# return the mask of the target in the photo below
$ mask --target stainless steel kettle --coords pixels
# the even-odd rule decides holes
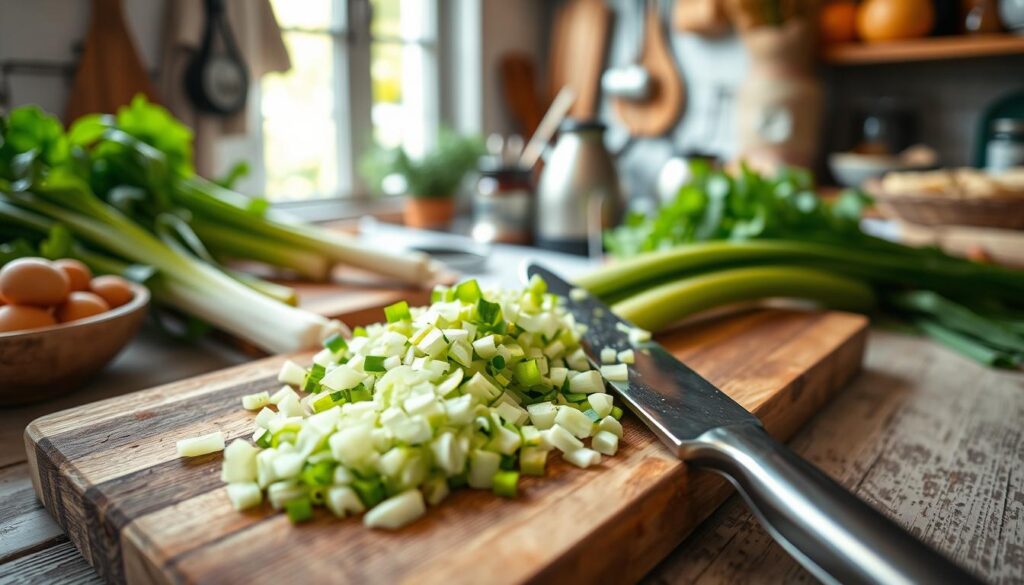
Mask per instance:
[[[621,219],[625,205],[614,161],[603,142],[604,124],[599,122],[568,119],[560,126],[560,136],[544,167],[539,180],[537,196],[535,240],[537,247],[580,255],[601,256],[601,230],[616,225]]]

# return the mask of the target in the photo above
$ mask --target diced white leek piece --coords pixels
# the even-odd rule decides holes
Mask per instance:
[[[432,438],[432,430],[426,418],[422,416],[413,416],[396,424],[392,430],[396,439],[413,445],[425,443]]]
[[[374,451],[371,431],[372,427],[363,425],[341,428],[329,438],[328,442],[332,453],[339,462],[348,467],[359,467],[364,464]]]
[[[405,447],[394,447],[382,455],[377,463],[377,468],[382,475],[393,478],[398,476],[404,466],[409,456],[409,449]]]
[[[556,426],[561,426],[570,432],[576,437],[581,439],[589,437],[593,434],[594,422],[586,415],[582,411],[570,406],[559,406],[555,419]]]
[[[335,467],[333,475],[333,484],[339,486],[343,486],[351,484],[355,479],[354,474],[347,468],[341,465]]]
[[[469,424],[474,419],[474,397],[468,393],[457,397],[445,400],[444,404],[448,422],[453,425],[460,426]]]
[[[540,430],[547,430],[554,424],[557,411],[552,402],[541,402],[533,404],[527,406],[527,410],[529,414],[531,422]]]
[[[583,448],[583,443],[569,431],[560,425],[556,424],[548,430],[544,432],[546,442],[564,453],[570,453],[576,450]]]
[[[493,484],[493,477],[500,467],[501,457],[498,453],[480,450],[473,450],[469,456],[469,470],[467,482],[470,487],[477,489],[490,489]]]
[[[413,370],[418,371],[422,371],[424,364],[430,359],[425,356],[421,356],[416,358],[410,366]]]
[[[481,373],[477,372],[463,387],[464,392],[473,395],[480,402],[488,403],[500,396],[501,390],[494,385],[485,377]]]
[[[571,369],[579,371],[587,370],[590,366],[585,354],[581,347],[576,349],[576,350],[565,358],[566,363]]]
[[[457,329],[449,328],[447,329],[443,329],[442,332],[449,342],[453,342],[461,340],[467,339],[469,335],[468,331],[464,329]]]
[[[279,415],[269,420],[267,429],[272,433],[276,433],[286,428],[297,430],[301,425],[303,420],[302,416],[287,417],[283,415]]]
[[[262,502],[262,491],[256,483],[252,482],[241,482],[239,483],[229,483],[226,489],[228,497],[234,509],[240,511],[257,506]]]
[[[292,388],[288,386],[284,386],[281,388],[270,397],[270,404],[277,405],[288,396],[297,396]]]
[[[461,368],[456,368],[456,370],[437,385],[436,392],[437,396],[446,397],[458,388],[464,377],[464,370]]]
[[[314,427],[326,433],[331,431],[337,424],[341,417],[341,407],[335,406],[328,409],[310,416],[305,419],[305,425]]]
[[[544,474],[547,456],[549,451],[547,450],[534,447],[524,447],[520,453],[520,471],[526,475],[535,475],[539,476]]]
[[[261,439],[263,435],[269,431],[261,427],[257,427],[252,436],[251,437],[252,442],[255,443]]]
[[[588,291],[582,288],[575,287],[570,290],[569,295],[570,299],[577,302],[581,301],[587,298],[589,295]]]
[[[302,417],[305,413],[299,398],[293,391],[292,393],[284,397],[277,405],[279,413],[286,417]]]
[[[393,443],[394,436],[387,428],[374,428],[371,432],[373,446],[376,451],[380,452],[384,452],[390,449]]]
[[[305,456],[300,453],[281,453],[273,460],[274,476],[283,480],[297,478],[303,467],[305,462]]]
[[[598,430],[609,432],[622,439],[623,431],[620,421],[611,416],[606,416],[598,423]]]
[[[600,354],[601,362],[606,363],[604,364],[614,363],[617,357],[617,353],[614,348],[610,347],[606,347],[601,350]]]
[[[312,465],[327,461],[328,462],[334,463],[334,459],[332,455],[329,450],[320,450],[308,456],[305,462]]]
[[[446,350],[448,346],[441,331],[435,327],[430,327],[422,337],[422,339],[415,345],[419,350],[432,358],[440,355]]]
[[[523,445],[526,446],[536,447],[542,445],[541,431],[535,426],[531,425],[521,426],[520,431],[522,438]]]
[[[401,365],[401,356],[397,355],[393,355],[386,358],[383,363],[384,368],[389,371]]]
[[[628,336],[630,343],[635,346],[651,340],[651,333],[643,329],[636,327],[629,328]]]
[[[403,365],[410,365],[414,361],[416,356],[415,353],[415,347],[409,346],[406,351],[403,357],[402,361]]]
[[[367,512],[363,518],[364,525],[375,528],[396,529],[412,522],[425,514],[426,508],[422,493],[417,489],[410,489],[385,500]]]
[[[589,394],[587,398],[591,408],[594,410],[598,417],[602,418],[608,416],[611,412],[613,405],[613,398],[611,395],[604,393]]]
[[[293,386],[300,386],[305,382],[306,371],[303,367],[291,360],[287,360],[282,365],[277,378],[279,382]]]
[[[618,361],[625,364],[633,364],[635,361],[635,354],[633,349],[629,349],[621,351],[617,354]]]
[[[619,437],[609,431],[601,430],[593,438],[591,444],[591,448],[602,454],[610,456],[614,456],[618,449]]]
[[[404,410],[396,406],[392,406],[384,410],[379,417],[380,423],[383,427],[388,429],[392,432],[394,432],[394,427],[401,422],[407,419],[408,417]]]
[[[446,374],[450,368],[450,364],[445,360],[428,359],[424,364],[422,369],[427,373],[429,382],[436,382]]]
[[[279,510],[283,507],[285,503],[293,499],[305,496],[305,489],[297,484],[294,480],[276,481],[267,487],[267,493],[268,499],[275,510]]]
[[[321,381],[321,385],[331,390],[335,391],[354,388],[364,379],[366,375],[345,364],[342,364],[328,372]]]
[[[628,366],[625,364],[616,364],[612,365],[603,365],[600,369],[600,374],[609,381],[628,381]]]
[[[313,356],[312,361],[315,364],[326,367],[336,362],[336,358],[331,350],[324,348]]]
[[[365,507],[354,490],[346,485],[338,485],[328,488],[325,497],[325,504],[332,513],[338,517],[344,517],[350,514],[358,514],[364,511]]]
[[[495,409],[499,416],[507,422],[518,426],[525,422],[529,416],[527,411],[517,405],[506,402],[501,402]]]
[[[406,399],[403,405],[406,412],[411,416],[420,416],[428,418],[443,412],[443,408],[437,398],[432,394],[415,395]]]
[[[462,339],[464,340],[457,340],[450,345],[448,356],[460,365],[469,366],[472,362],[473,349],[468,340]]]
[[[228,483],[255,482],[257,475],[256,459],[259,449],[240,439],[235,439],[225,449],[221,478],[223,482]]]
[[[489,443],[488,447],[497,451],[505,455],[513,455],[522,443],[522,438],[519,432],[510,429],[504,426],[498,426]]]
[[[434,439],[431,443],[430,447],[435,459],[435,463],[449,476],[458,475],[464,471],[466,460],[466,452],[460,445],[453,434],[449,432],[444,432]]]
[[[222,432],[218,431],[206,435],[178,440],[176,444],[178,457],[194,457],[216,452],[223,451],[225,447],[225,440]]]
[[[446,478],[443,476],[436,476],[424,482],[422,489],[426,503],[431,506],[435,506],[439,504],[449,495],[450,491]]]
[[[473,348],[478,355],[485,360],[489,360],[499,353],[497,352],[494,335],[488,335],[477,340],[472,343]]]
[[[278,455],[277,449],[265,449],[258,453],[256,460],[257,462],[257,482],[261,487],[265,488],[278,479],[274,472],[273,462]]]
[[[548,345],[543,351],[544,355],[549,358],[552,359],[559,357],[563,354],[566,348],[563,342],[559,340],[555,340],[555,341]]]
[[[570,392],[577,393],[590,393],[603,392],[605,386],[600,372],[595,370],[587,370],[571,376],[569,383]]]
[[[263,428],[268,428],[271,420],[277,418],[277,413],[269,408],[264,407],[256,416],[254,421],[257,426]]]
[[[586,468],[591,466],[600,464],[601,460],[601,454],[593,449],[586,448],[582,448],[572,452],[563,454],[563,459],[581,468]]]

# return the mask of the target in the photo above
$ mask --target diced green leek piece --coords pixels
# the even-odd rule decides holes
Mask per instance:
[[[348,346],[347,342],[343,336],[339,333],[335,333],[324,340],[323,347],[329,350],[333,353],[338,353],[347,348]]]
[[[490,365],[495,371],[500,371],[504,369],[506,365],[506,362],[503,356],[497,355],[491,358]]]
[[[350,484],[352,488],[360,498],[360,500],[366,508],[371,508],[381,502],[384,498],[384,489],[379,479],[357,479]]]
[[[570,392],[562,394],[567,402],[578,403],[587,400],[587,394]]]
[[[389,323],[393,323],[407,320],[411,320],[411,315],[408,303],[405,301],[400,301],[384,308],[385,315],[386,319]]]
[[[360,326],[355,327],[352,332],[353,337],[367,337],[367,332],[365,328]]]
[[[363,402],[372,400],[372,391],[367,388],[362,384],[350,390],[349,395],[350,401],[354,403],[359,402]]]
[[[312,465],[307,465],[303,470],[300,477],[301,481],[307,485],[315,486],[316,485],[322,486],[329,485],[333,482],[335,463],[328,461],[323,461]]]
[[[447,300],[446,295],[450,289],[446,286],[442,285],[435,285],[431,292],[431,303],[435,303],[445,301]]]
[[[284,505],[288,518],[294,523],[299,523],[307,521],[312,518],[312,503],[308,497],[303,497],[290,500],[284,503]]]
[[[611,411],[611,416],[617,420],[621,420],[624,413],[622,409],[618,406],[614,406]]]
[[[541,374],[536,360],[532,359],[520,362],[515,365],[515,376],[518,381],[525,386],[532,386],[541,382]]]
[[[381,356],[369,355],[364,358],[363,367],[364,371],[369,372],[382,372],[387,371],[383,364],[387,356]]]
[[[456,285],[455,289],[455,297],[462,302],[471,304],[476,302],[482,298],[482,293],[478,283],[475,279],[470,279]]]
[[[502,470],[497,472],[492,479],[492,489],[494,494],[502,497],[511,498],[515,498],[518,494],[517,489],[519,478],[519,473],[515,471],[506,471]]]
[[[500,304],[489,302],[481,297],[477,303],[477,312],[481,327],[485,330],[489,330],[503,320],[502,316]]]

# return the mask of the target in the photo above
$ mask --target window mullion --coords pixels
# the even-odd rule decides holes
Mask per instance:
[[[341,174],[346,175],[348,192],[358,195],[366,194],[367,190],[357,172],[358,158],[372,147],[373,140],[372,111],[372,87],[370,71],[370,38],[371,7],[368,0],[348,0],[348,19],[346,28],[349,32],[345,40],[347,76],[339,76],[347,85],[338,92],[339,99],[348,99],[348,108],[338,107],[340,117],[348,116],[339,122],[338,133],[340,141],[343,135],[348,147],[344,152],[339,148],[339,169],[346,170]]]

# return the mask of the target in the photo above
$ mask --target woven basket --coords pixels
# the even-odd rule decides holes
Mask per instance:
[[[875,200],[879,209],[885,216],[921,225],[933,226],[940,225],[952,225],[986,227],[1006,229],[1024,229],[1024,197],[955,198],[932,195],[890,195],[885,193],[879,180],[871,180],[864,184],[865,189]]]

